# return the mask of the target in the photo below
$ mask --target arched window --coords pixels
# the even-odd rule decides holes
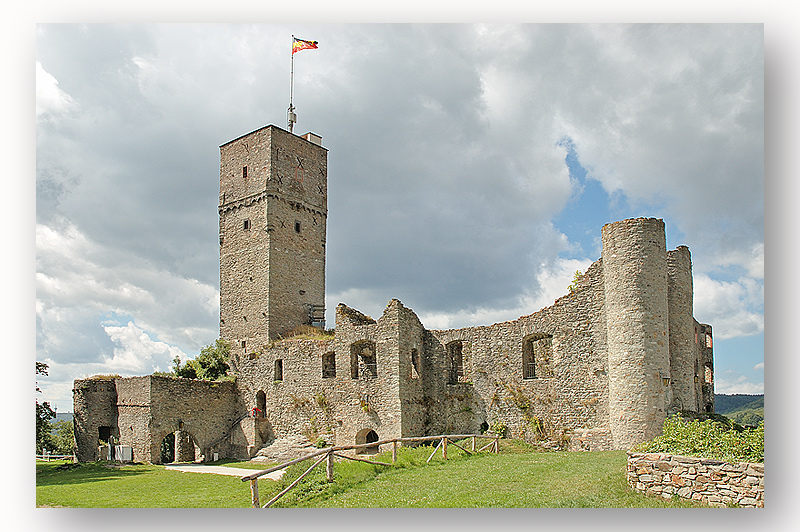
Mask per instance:
[[[356,434],[355,443],[358,445],[371,443],[379,441],[378,433],[371,429],[362,429]],[[371,447],[360,448],[356,450],[356,454],[361,454],[366,453],[373,454],[379,452],[379,446],[369,446]]]
[[[336,374],[335,353],[330,351],[322,356],[322,378],[335,378]]]

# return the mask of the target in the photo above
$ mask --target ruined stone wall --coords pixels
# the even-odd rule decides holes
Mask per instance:
[[[627,462],[627,479],[631,488],[639,492],[670,499],[674,496],[705,502],[713,506],[764,507],[764,463],[728,463],[723,461],[657,453],[635,453],[629,452]]]
[[[474,432],[497,421],[506,424],[510,436],[537,439],[565,440],[575,431],[582,430],[582,448],[597,449],[608,448],[607,389],[602,281],[602,264],[598,261],[586,272],[575,291],[557,300],[553,306],[517,320],[486,326],[444,331],[432,331],[428,356],[431,371],[440,377],[426,391],[430,396],[430,433],[456,432]],[[446,344],[458,340],[464,341],[465,383],[446,384]],[[534,358],[535,370],[526,378],[523,362],[526,340],[542,341],[550,346]]]
[[[73,391],[73,405],[74,413],[73,417],[76,452],[76,459],[81,462],[90,462],[98,459],[98,442],[100,427],[110,427],[112,436],[119,437],[119,432],[117,422],[117,395],[114,378],[102,379],[96,379],[75,380]]]
[[[258,392],[264,392],[265,414],[277,438],[300,433],[312,439],[322,434],[331,433],[337,445],[353,444],[368,431],[373,429],[381,439],[402,435],[399,382],[400,365],[397,354],[400,350],[398,332],[399,322],[404,313],[402,305],[395,299],[378,320],[349,319],[348,312],[360,314],[342,305],[337,308],[337,324],[335,338],[328,340],[287,339],[260,346],[256,351],[235,359],[238,382],[248,409],[258,406]],[[351,363],[352,345],[374,345],[376,363],[374,376],[363,374],[368,368],[358,367],[357,378],[353,378]],[[335,355],[335,376],[323,377],[323,355]],[[281,380],[275,380],[276,363],[279,359],[282,372]]]

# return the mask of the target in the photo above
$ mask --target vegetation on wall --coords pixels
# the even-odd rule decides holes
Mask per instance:
[[[744,428],[720,415],[714,415],[705,420],[684,418],[679,414],[666,419],[663,426],[663,434],[650,441],[642,443],[632,450],[639,452],[656,452],[720,460],[728,462],[764,462],[764,425],[762,421],[757,428]]]

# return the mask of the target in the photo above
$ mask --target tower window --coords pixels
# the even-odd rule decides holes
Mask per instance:
[[[243,221],[243,229],[245,230],[249,230],[251,225],[249,218]]]
[[[277,359],[276,361],[275,359],[274,372],[274,381],[282,381],[283,379],[283,374],[282,359]]]
[[[330,351],[322,356],[322,378],[335,378],[336,374],[335,353]]]
[[[246,166],[245,165],[242,169],[242,176],[243,178],[247,178],[248,174],[248,167]]]
[[[296,233],[300,233],[301,229],[301,225],[300,221],[295,221],[294,226],[295,231]]]

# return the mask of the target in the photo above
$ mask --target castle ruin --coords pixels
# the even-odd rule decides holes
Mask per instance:
[[[162,440],[173,433],[176,461],[250,457],[277,438],[301,434],[312,440],[321,435],[329,445],[363,444],[386,438],[476,432],[504,426],[510,436],[548,441],[572,450],[625,449],[659,435],[666,415],[676,411],[714,412],[712,329],[693,318],[693,287],[690,251],[684,246],[667,251],[664,221],[651,218],[627,219],[602,227],[602,255],[576,282],[570,292],[536,313],[493,325],[428,331],[414,312],[393,298],[376,320],[341,303],[336,308],[335,334],[292,337],[292,331],[324,329],[327,192],[327,151],[316,134],[297,136],[271,124],[220,146],[220,336],[231,343],[230,366],[236,382],[212,382],[156,376],[75,380],[74,417],[78,461],[98,459],[98,440],[113,439],[132,448],[134,460],[159,463]]]

